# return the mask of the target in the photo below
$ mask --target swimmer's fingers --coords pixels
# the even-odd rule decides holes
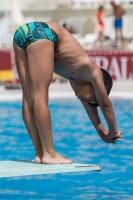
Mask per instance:
[[[115,143],[122,140],[121,139],[116,139],[114,140],[109,141],[109,143],[117,144]]]
[[[121,131],[118,131],[118,135],[117,133],[116,137],[121,138],[125,137],[123,136]]]
[[[121,140],[124,136],[122,134],[118,136],[111,139],[110,142],[110,143],[114,143],[118,141],[122,141]]]
[[[102,136],[103,141],[105,141],[107,143],[114,143],[115,144],[117,142],[122,141],[120,140],[124,137],[121,132],[120,130],[117,135],[114,137],[110,138],[110,134],[107,135],[103,138]]]

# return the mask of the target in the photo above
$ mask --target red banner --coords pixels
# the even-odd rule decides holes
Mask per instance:
[[[0,50],[0,70],[11,70],[11,51],[9,50]]]
[[[102,67],[109,72],[113,79],[114,80],[119,80],[123,81],[128,80],[132,80],[133,82],[133,51],[127,50],[88,50],[87,53],[94,61],[99,67]],[[8,50],[1,50],[0,53],[0,79],[4,80],[8,79],[10,80],[14,75],[14,79],[17,75],[16,74],[15,65],[14,54],[12,51]],[[13,74],[13,75],[9,72],[11,71]],[[18,79],[18,78],[19,77],[15,78]]]
[[[129,80],[133,80],[133,51],[127,50],[88,50],[87,53],[99,67],[102,67],[109,72],[113,79],[114,80],[123,80],[121,81]]]
[[[12,60],[11,55],[11,51],[9,50],[0,50],[0,82],[3,81],[12,81],[13,79],[12,62],[11,64]]]

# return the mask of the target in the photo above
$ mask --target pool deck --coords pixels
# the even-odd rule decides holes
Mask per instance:
[[[113,87],[110,94],[110,98],[128,99],[133,99],[133,81],[114,81]],[[52,99],[63,99],[76,98],[76,97],[69,83],[68,82],[66,83],[53,83],[50,85],[49,92],[49,98]],[[5,89],[5,87],[1,85],[0,88],[0,101],[14,101],[21,100],[22,98],[22,90],[20,89]]]

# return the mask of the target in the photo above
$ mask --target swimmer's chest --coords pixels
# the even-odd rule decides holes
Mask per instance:
[[[55,70],[62,69],[60,70],[68,69],[66,70],[73,68],[75,69],[76,68],[79,66],[80,68],[83,64],[84,66],[84,58],[86,55],[86,53],[81,51],[77,51],[70,49],[71,50],[61,49],[62,50],[58,49],[57,49],[54,56],[54,62]]]
[[[62,60],[63,61],[57,61],[59,62],[55,61],[54,64],[54,72],[59,75],[67,79],[80,79],[80,76],[83,75],[84,68],[85,66],[81,63],[80,65],[79,62],[75,63],[69,62],[68,61],[66,62]]]
[[[54,60],[54,69],[55,73],[59,74],[59,75],[64,77],[66,78],[71,77],[69,78],[74,78],[75,71],[79,69],[79,68],[81,69],[84,65],[84,60],[86,59],[86,55],[88,58],[88,56],[84,50],[75,39],[73,40],[69,40],[59,44],[56,50],[55,49]]]

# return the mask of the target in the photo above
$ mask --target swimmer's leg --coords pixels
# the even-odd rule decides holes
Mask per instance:
[[[42,153],[42,149],[39,134],[34,122],[33,115],[32,106],[30,97],[29,92],[30,94],[29,87],[29,80],[28,75],[27,58],[26,53],[22,48],[18,47],[14,42],[14,48],[16,61],[17,69],[20,80],[22,87],[23,94],[22,107],[22,114],[24,122],[26,126],[28,132],[33,142],[35,149],[36,153],[35,162],[37,163],[41,163]]]
[[[122,28],[120,28],[119,31],[120,35],[120,39],[123,46],[123,44],[124,40],[122,30]]]
[[[72,161],[63,157],[57,153],[55,151],[53,145],[52,132],[51,119],[49,110],[48,105],[48,90],[52,79],[54,67],[54,45],[51,41],[45,40],[40,40],[30,44],[27,48],[28,72],[29,76],[30,86],[30,93],[32,102],[32,106],[34,117],[35,123],[38,130],[42,146],[43,155],[42,159],[42,163],[58,164],[63,163],[71,163]]]
[[[122,46],[123,42],[123,38],[122,33],[122,28],[116,28],[115,31],[115,45],[118,46],[119,41]]]

